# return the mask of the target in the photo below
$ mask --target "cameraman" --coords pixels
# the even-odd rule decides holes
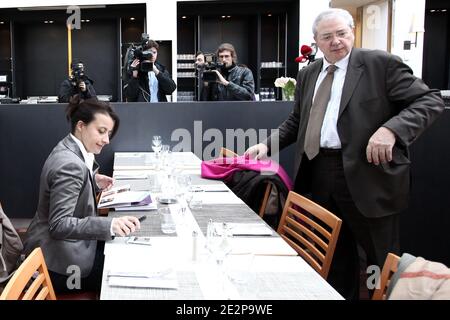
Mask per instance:
[[[209,97],[211,95],[210,92],[209,82],[203,80],[203,74],[205,70],[205,55],[202,51],[198,51],[195,55],[195,62],[194,64],[196,69],[197,87],[197,100],[200,101],[206,101],[210,100]]]
[[[92,98],[96,98],[96,93],[93,86],[93,81],[86,76],[84,72],[84,65],[82,61],[77,60],[71,63],[71,76],[65,80],[61,83],[59,92],[58,101],[61,103],[65,103],[69,102],[70,98],[76,94],[80,94],[81,98],[85,99]]]
[[[234,46],[228,43],[223,43],[218,47],[216,54],[218,58],[218,62],[222,64],[221,70],[213,70],[217,75],[217,83],[212,84],[210,99],[208,100],[217,101],[227,101],[250,100],[254,100],[254,80],[253,75],[250,69],[241,65],[236,65],[237,59],[237,55]]]
[[[136,58],[131,62],[130,69],[133,75],[124,87],[124,91],[127,102],[167,102],[166,95],[171,95],[176,88],[176,84],[172,79],[169,73],[163,65],[156,61],[159,47],[158,43],[149,39],[143,48],[147,54],[150,50],[149,56],[140,61],[140,59]],[[141,63],[152,63],[152,69],[148,71],[143,71],[141,67]]]

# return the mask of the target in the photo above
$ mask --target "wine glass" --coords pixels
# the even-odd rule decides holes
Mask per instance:
[[[158,155],[161,150],[162,146],[162,142],[161,137],[162,136],[156,135],[152,137],[152,150]]]
[[[232,234],[231,236],[231,231],[226,223],[222,223],[222,232],[220,236],[215,229],[210,236],[210,239],[207,239],[208,243],[208,248],[220,269],[223,271],[223,262],[227,255],[231,252],[232,248],[231,240]]]

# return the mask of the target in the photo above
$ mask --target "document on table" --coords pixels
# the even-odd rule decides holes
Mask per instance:
[[[147,288],[153,288],[178,289],[178,283],[176,273],[174,269],[168,268],[167,269],[139,271],[140,270],[135,271],[131,270],[124,271],[116,270],[110,270],[107,275],[108,280],[108,284],[111,286],[132,287]]]
[[[164,259],[164,249],[156,244],[148,246],[131,244],[126,243],[126,238],[121,239],[113,240],[105,244],[105,253],[108,263],[105,267],[105,275],[110,286],[132,287],[151,288],[161,288],[174,289],[178,288],[178,283],[177,274],[172,262],[168,259]]]
[[[125,173],[126,172],[117,171],[119,172],[114,173],[114,179],[119,180],[134,180],[147,179],[149,178],[149,174],[147,173],[142,173],[141,171],[129,172],[129,171]]]
[[[269,227],[262,223],[227,223],[228,228],[229,228],[234,236],[270,236],[273,234],[273,230]],[[214,227],[217,234],[221,235],[223,230],[223,223],[214,223]]]
[[[235,254],[237,255],[250,253],[254,255],[281,256],[298,256],[297,252],[287,243],[280,237],[235,237],[231,238],[232,250],[230,254]]]

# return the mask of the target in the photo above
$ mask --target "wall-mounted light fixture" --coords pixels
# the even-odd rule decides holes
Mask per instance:
[[[411,40],[404,41],[404,50],[411,50],[411,45],[414,44],[416,48],[417,46],[418,34],[420,33],[424,33],[425,31],[423,24],[419,22],[415,15],[414,15],[411,23],[409,32],[412,36],[413,34],[415,38],[414,42],[410,41]]]

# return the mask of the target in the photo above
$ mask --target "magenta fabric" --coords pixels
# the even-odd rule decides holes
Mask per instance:
[[[246,156],[239,156],[237,157],[227,157],[219,158],[207,161],[202,161],[201,168],[201,175],[203,178],[227,181],[236,171],[249,170],[260,172],[267,175],[277,174],[289,190],[292,190],[292,181],[285,171],[276,161],[270,160],[257,160],[251,159]]]

